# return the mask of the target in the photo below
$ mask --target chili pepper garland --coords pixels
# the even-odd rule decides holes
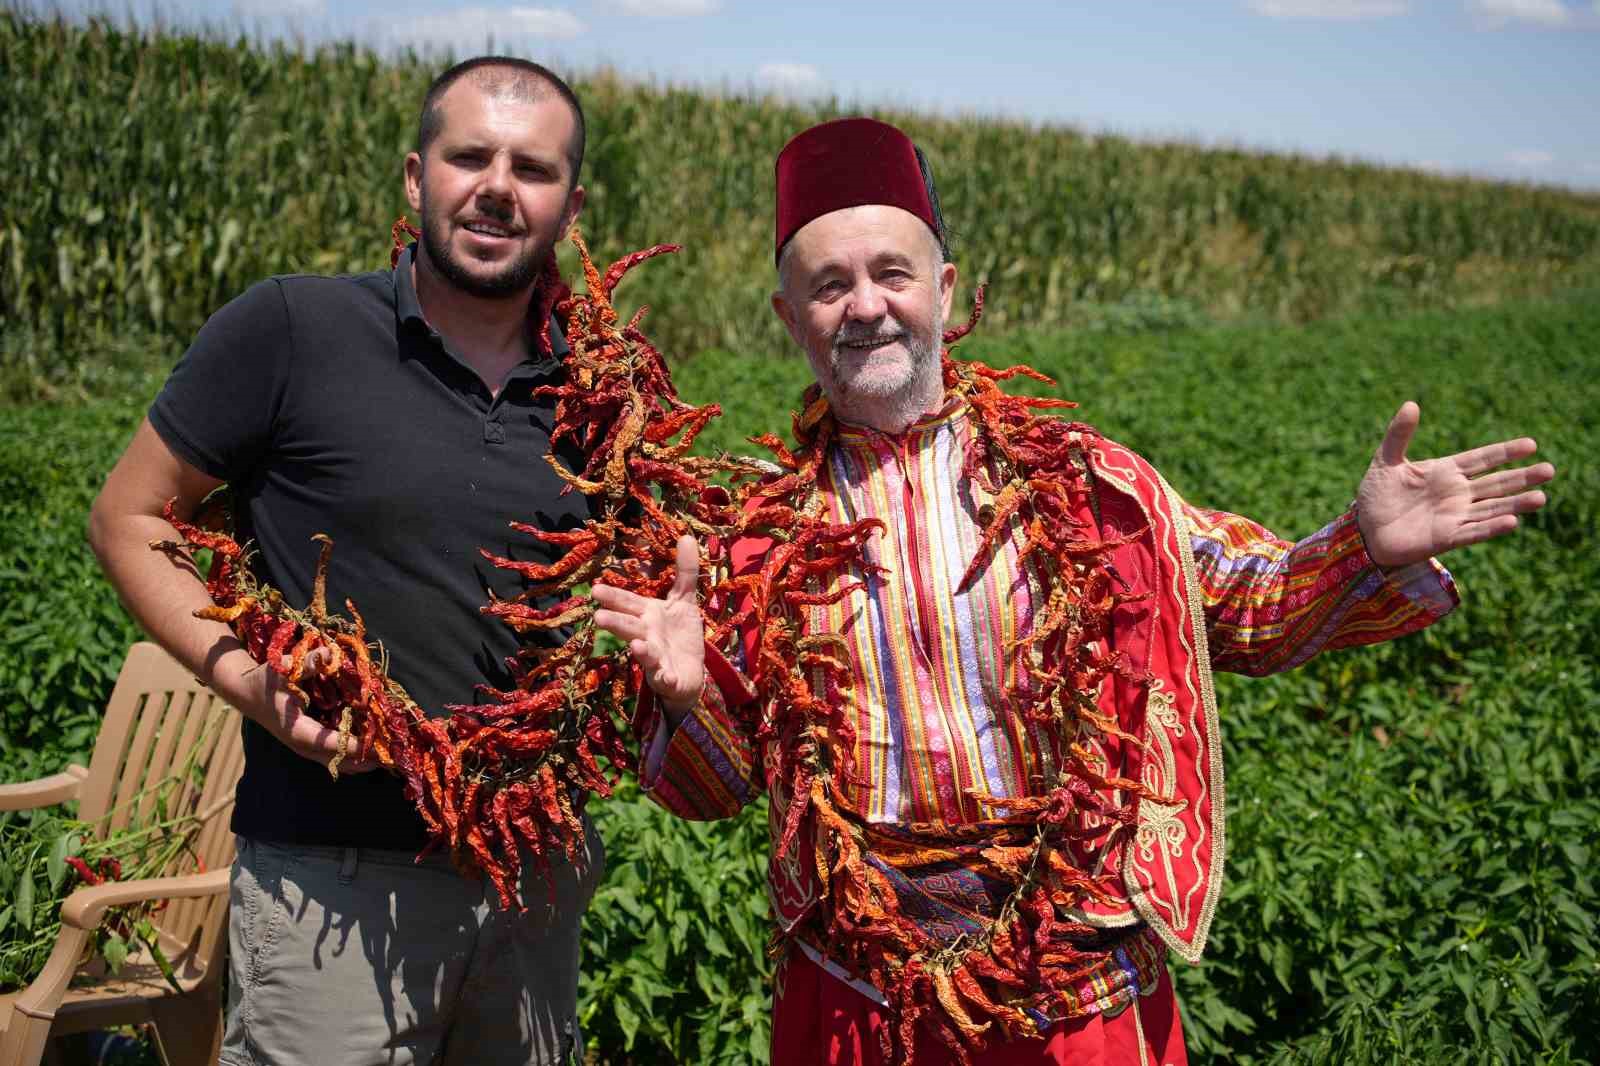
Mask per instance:
[[[298,611],[252,573],[245,548],[226,533],[184,522],[169,502],[165,514],[183,540],[151,545],[170,553],[205,547],[214,553],[206,584],[214,603],[196,615],[228,623],[253,658],[277,672],[314,717],[339,730],[340,747],[329,768],[334,774],[350,749],[369,756],[402,778],[434,847],[446,847],[464,871],[486,874],[506,907],[516,901],[523,848],[542,863],[559,853],[576,862],[583,847],[582,805],[588,794],[610,795],[613,786],[597,760],[603,756],[616,772],[631,770],[635,761],[622,738],[640,677],[625,651],[596,652],[592,602],[576,588],[598,580],[646,596],[662,596],[672,583],[676,539],[688,530],[704,536],[728,532],[738,519],[726,496],[709,491],[712,477],[755,470],[749,463],[687,455],[695,437],[720,410],[716,404],[696,407],[679,400],[662,356],[640,329],[645,307],[624,323],[611,301],[616,286],[635,265],[678,248],[663,244],[630,255],[600,273],[576,229],[572,232],[588,290],[577,296],[562,283],[551,255],[532,308],[548,346],[550,311],[563,315],[569,348],[562,383],[538,388],[535,395],[556,397],[552,445],[573,437],[589,459],[580,470],[568,470],[553,455],[545,457],[569,488],[590,497],[592,517],[572,531],[553,531],[514,521],[514,530],[560,552],[550,564],[518,561],[483,551],[490,563],[522,575],[525,590],[515,598],[493,599],[481,609],[523,635],[541,635],[508,662],[515,684],[509,692],[483,688],[483,703],[447,707],[448,717],[430,718],[390,675],[382,650],[370,641],[358,609],[346,599],[344,615],[328,611],[325,573],[333,543],[323,536],[312,601]],[[394,263],[413,229],[402,219],[394,225]],[[569,631],[553,651],[547,635]]]
[[[962,1063],[994,1038],[1037,1035],[1037,1013],[1068,1002],[1060,993],[1089,972],[1102,956],[1075,949],[1063,935],[1093,931],[1060,918],[1057,910],[1109,897],[1109,885],[1076,867],[1068,846],[1077,816],[1088,812],[1123,828],[1132,825],[1135,797],[1156,797],[1136,781],[1106,775],[1074,739],[1087,730],[1139,744],[1099,710],[1094,697],[1110,676],[1147,684],[1107,642],[1113,610],[1134,600],[1105,562],[1122,540],[1104,540],[1090,524],[1074,518],[1093,502],[1082,450],[1096,437],[1091,427],[1037,415],[1038,410],[1076,406],[1066,401],[1009,395],[998,384],[1016,375],[1051,381],[1026,366],[1003,371],[951,358],[948,347],[971,330],[982,315],[981,289],[970,321],[944,335],[943,374],[947,394],[966,402],[977,427],[962,470],[995,497],[978,549],[960,584],[971,582],[1015,519],[1026,533],[1021,555],[1042,579],[1048,595],[1032,626],[1011,648],[1025,666],[1008,696],[1028,721],[1054,732],[1064,758],[1042,795],[1024,798],[977,797],[998,813],[978,825],[922,827],[900,834],[876,832],[837,787],[855,777],[853,731],[843,693],[850,674],[838,636],[811,629],[822,614],[809,609],[850,595],[875,568],[865,563],[861,546],[880,523],[874,520],[843,526],[826,523],[818,484],[837,425],[815,385],[794,420],[795,450],[772,435],[754,439],[771,450],[783,470],[741,489],[742,532],[775,542],[757,572],[723,582],[713,595],[759,635],[747,674],[758,695],[745,712],[757,742],[778,740],[777,780],[791,798],[774,848],[780,858],[799,845],[799,831],[808,811],[816,822],[815,851],[801,856],[821,885],[821,900],[803,923],[773,944],[780,955],[795,936],[826,946],[829,956],[884,993],[899,1019],[879,1034],[888,1061],[911,1061],[920,1024]],[[942,941],[905,914],[883,864],[940,860],[958,860],[984,878],[1012,888],[982,932]],[[1122,804],[1107,800],[1121,789]]]

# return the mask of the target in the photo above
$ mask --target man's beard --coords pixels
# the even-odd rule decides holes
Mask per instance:
[[[544,258],[538,247],[506,264],[499,272],[485,277],[471,273],[452,250],[447,234],[448,220],[430,212],[425,199],[422,205],[422,222],[421,243],[424,251],[440,275],[454,287],[472,296],[487,299],[505,299],[519,296],[531,286],[539,274]]]
[[[867,413],[860,409],[868,404],[882,414],[892,414],[912,420],[924,413],[919,409],[928,399],[919,394],[931,365],[936,367],[940,351],[937,318],[933,319],[928,332],[920,336],[888,315],[882,322],[863,327],[855,323],[844,325],[834,338],[827,356],[827,365],[837,401],[858,419]],[[851,355],[844,345],[874,341],[890,343],[897,341],[906,349],[907,361],[902,375],[889,376],[869,366],[858,368],[853,373],[843,369]]]

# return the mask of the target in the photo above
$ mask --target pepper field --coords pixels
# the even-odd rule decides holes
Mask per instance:
[[[930,149],[964,277],[988,280],[993,311],[963,350],[998,365],[1023,361],[1055,376],[1084,419],[1147,455],[1191,501],[1241,511],[1288,535],[1305,535],[1346,506],[1391,413],[1407,397],[1423,405],[1417,456],[1529,433],[1559,470],[1550,506],[1510,539],[1450,556],[1465,602],[1434,629],[1387,647],[1335,654],[1282,678],[1219,680],[1230,808],[1228,878],[1205,963],[1176,969],[1194,1063],[1600,1063],[1600,696],[1600,384],[1600,199],[1354,165],[1147,144],[1004,124],[909,117],[906,124]],[[0,191],[0,780],[20,780],[84,757],[123,650],[137,635],[83,544],[88,503],[171,363],[208,311],[265,273],[370,269],[384,263],[416,101],[438,61],[382,62],[353,48],[282,54],[250,43],[78,28],[0,9],[0,134],[11,177]],[[647,328],[678,361],[679,389],[728,411],[701,441],[731,449],[759,430],[781,428],[807,374],[766,310],[770,158],[788,132],[849,107],[695,95],[592,76],[575,85],[591,110],[586,231],[601,258],[665,239],[685,242],[685,254],[642,266],[619,291],[620,305],[653,304]],[[582,1016],[596,1062],[764,1063],[766,1042],[764,809],[718,825],[677,823],[629,790],[596,808],[610,869],[588,916]]]

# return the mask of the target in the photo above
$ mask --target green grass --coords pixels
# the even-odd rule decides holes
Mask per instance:
[[[1548,508],[1507,541],[1466,549],[1448,559],[1464,593],[1462,609],[1431,630],[1389,646],[1328,656],[1295,673],[1267,680],[1220,679],[1230,798],[1228,879],[1205,963],[1176,969],[1192,1058],[1196,1063],[1555,1063],[1600,1061],[1600,939],[1595,926],[1600,815],[1600,473],[1590,457],[1600,450],[1600,301],[1590,292],[1552,301],[1459,312],[1342,319],[1296,328],[1259,324],[1181,330],[978,333],[964,349],[996,364],[1023,360],[1056,376],[1083,418],[1148,455],[1189,500],[1246,512],[1288,535],[1305,535],[1346,506],[1391,413],[1407,397],[1423,404],[1415,455],[1435,455],[1504,436],[1531,433],[1560,471]],[[762,884],[763,810],[715,827],[677,824],[629,790],[597,810],[612,869],[588,916],[583,1014],[592,1045],[606,1062],[761,1062],[767,1033]],[[0,712],[2,777],[44,772],[85,747],[121,650],[134,635],[80,539],[88,502],[157,382],[147,378],[123,398],[0,409]],[[709,446],[738,446],[747,434],[782,426],[807,373],[804,362],[709,352],[678,366],[677,382],[691,400],[719,400],[729,412],[706,436]]]

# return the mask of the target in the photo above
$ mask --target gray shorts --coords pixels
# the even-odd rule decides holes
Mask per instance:
[[[230,1066],[340,1064],[451,1066],[464,1063],[565,1065],[582,1061],[582,1039],[576,1014],[580,919],[604,872],[604,849],[590,826],[587,862],[580,867],[558,862],[548,882],[542,872],[523,870],[522,890],[527,912],[500,911],[486,882],[461,876],[441,857],[416,863],[410,852],[274,844],[240,837],[231,880],[229,1002],[220,1062]]]

